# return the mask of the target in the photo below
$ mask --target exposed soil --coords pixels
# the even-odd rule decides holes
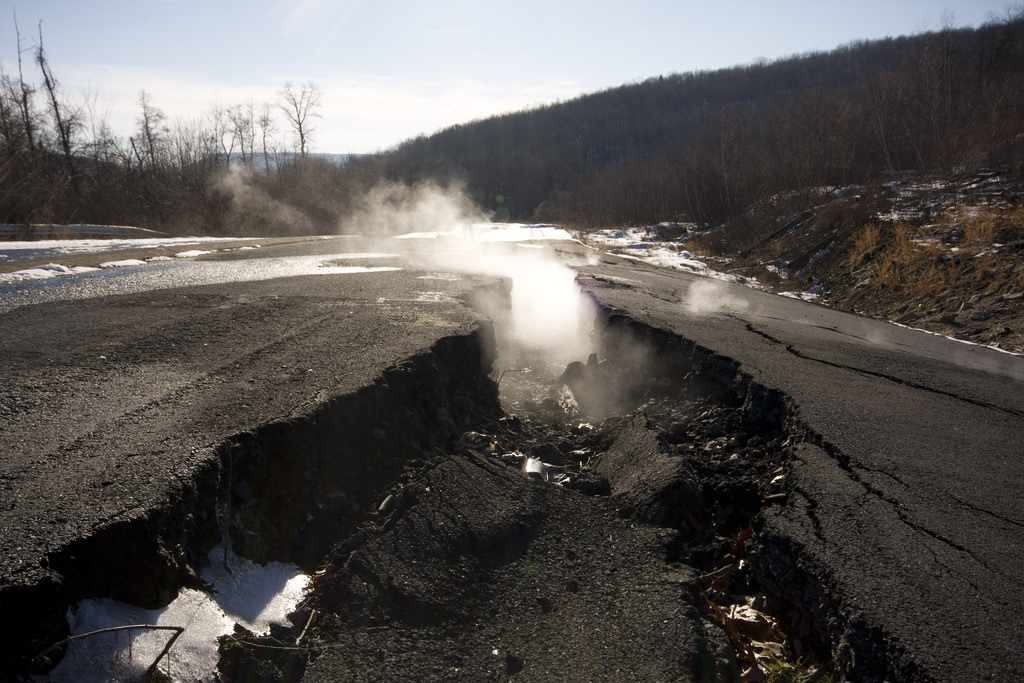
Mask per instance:
[[[904,176],[877,187],[851,187],[822,196],[794,197],[763,208],[739,222],[694,237],[692,244],[720,259],[708,264],[733,276],[750,277],[775,292],[799,294],[824,305],[1018,353],[1024,353],[1024,183],[1009,173],[981,171],[952,180],[920,174]],[[863,230],[871,224],[879,229],[875,240],[864,239]]]

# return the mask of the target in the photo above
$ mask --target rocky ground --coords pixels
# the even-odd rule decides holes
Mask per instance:
[[[911,326],[967,341],[994,346],[1016,353],[1024,353],[1024,182],[1010,172],[981,171],[954,179],[912,174],[882,185],[852,187],[822,195],[789,198],[765,207],[737,222],[690,238],[686,243],[710,257],[709,267],[729,276],[752,281],[775,292],[797,295],[835,308]]]

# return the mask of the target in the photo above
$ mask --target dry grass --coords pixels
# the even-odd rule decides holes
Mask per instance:
[[[872,282],[877,287],[886,287],[901,292],[916,274],[924,270],[935,256],[919,246],[913,239],[919,235],[903,223],[896,223],[881,252],[872,260]]]
[[[985,293],[994,293],[1024,286],[1024,271],[1019,255],[1021,241],[1024,237],[1024,207],[1017,207],[1009,212],[991,208],[977,208],[966,211],[950,212],[949,221],[964,231],[962,248],[963,256],[971,260],[963,270],[964,275],[972,281],[977,289]]]
[[[856,268],[869,256],[877,249],[881,231],[880,227],[877,223],[873,222],[866,225],[858,232],[854,235],[849,255],[849,263],[851,271]]]
[[[887,231],[875,223],[866,224],[853,238],[849,255],[849,267],[852,272],[868,260],[871,284],[875,287],[921,297],[936,296],[947,290],[969,290],[975,293],[997,293],[1024,287],[1024,264],[1019,255],[1024,244],[1024,206],[1010,211],[987,207],[969,207],[950,211],[941,217],[936,227],[912,227],[899,222]]]
[[[945,231],[959,229],[963,230],[963,246],[971,248],[982,248],[995,243],[1009,243],[1024,240],[1024,204],[1008,210],[991,207],[963,207],[945,212],[940,218],[939,225]]]
[[[983,210],[964,215],[965,211],[961,210],[953,212],[951,228],[958,227],[964,231],[963,245],[970,249],[978,249],[996,242],[997,228],[997,217],[993,215],[991,211]]]

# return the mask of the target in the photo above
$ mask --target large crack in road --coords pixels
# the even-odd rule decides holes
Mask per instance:
[[[791,414],[783,396],[753,384],[730,362],[673,336],[613,315],[600,321],[595,355],[556,371],[538,357],[517,359],[518,367],[499,373],[502,402],[477,403],[451,434],[416,447],[391,485],[376,488],[374,509],[331,550],[316,572],[313,591],[295,617],[296,626],[261,639],[240,633],[223,646],[222,673],[227,680],[299,680],[461,679],[574,680],[615,679],[627,674],[661,680],[757,680],[758,669],[799,659],[808,670],[829,660],[828,632],[802,609],[766,592],[758,583],[749,549],[756,546],[757,515],[765,506],[786,504]]]
[[[757,680],[769,666],[828,667],[842,619],[824,609],[819,595],[777,591],[779,578],[801,570],[785,552],[785,540],[760,536],[759,512],[790,500],[789,464],[803,432],[785,396],[756,384],[729,359],[615,313],[598,319],[593,356],[554,369],[542,358],[520,350],[514,366],[486,377],[498,349],[489,322],[470,337],[452,337],[389,371],[357,395],[330,398],[309,414],[274,422],[222,444],[160,513],[88,538],[53,560],[53,569],[70,578],[63,595],[113,595],[138,604],[164,604],[225,534],[237,553],[255,561],[292,561],[313,574],[313,589],[287,626],[259,638],[242,630],[222,640],[220,674],[227,681],[566,679]],[[46,617],[20,635],[21,652],[36,652],[67,634],[60,621],[65,604],[44,592],[23,596],[23,607]],[[800,575],[793,582],[815,586],[815,579]],[[51,666],[59,654],[35,665]]]

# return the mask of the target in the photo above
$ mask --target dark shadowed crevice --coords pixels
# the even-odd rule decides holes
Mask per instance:
[[[434,347],[384,372],[374,383],[353,394],[330,398],[309,414],[284,419],[235,436],[206,452],[193,452],[194,467],[180,475],[174,492],[143,515],[111,522],[47,558],[54,581],[1,592],[0,606],[5,614],[34,615],[17,623],[5,622],[0,679],[28,674],[33,656],[67,635],[66,611],[85,597],[110,597],[147,608],[163,607],[175,597],[180,586],[197,584],[197,570],[211,549],[226,533],[236,554],[261,563],[271,560],[293,562],[306,569],[316,568],[329,548],[377,509],[379,492],[411,476],[432,458],[437,446],[450,443],[454,435],[497,409],[497,393],[484,368],[493,353],[493,335],[486,321],[471,335],[439,339]],[[60,652],[34,664],[34,670],[45,671],[57,662]]]

